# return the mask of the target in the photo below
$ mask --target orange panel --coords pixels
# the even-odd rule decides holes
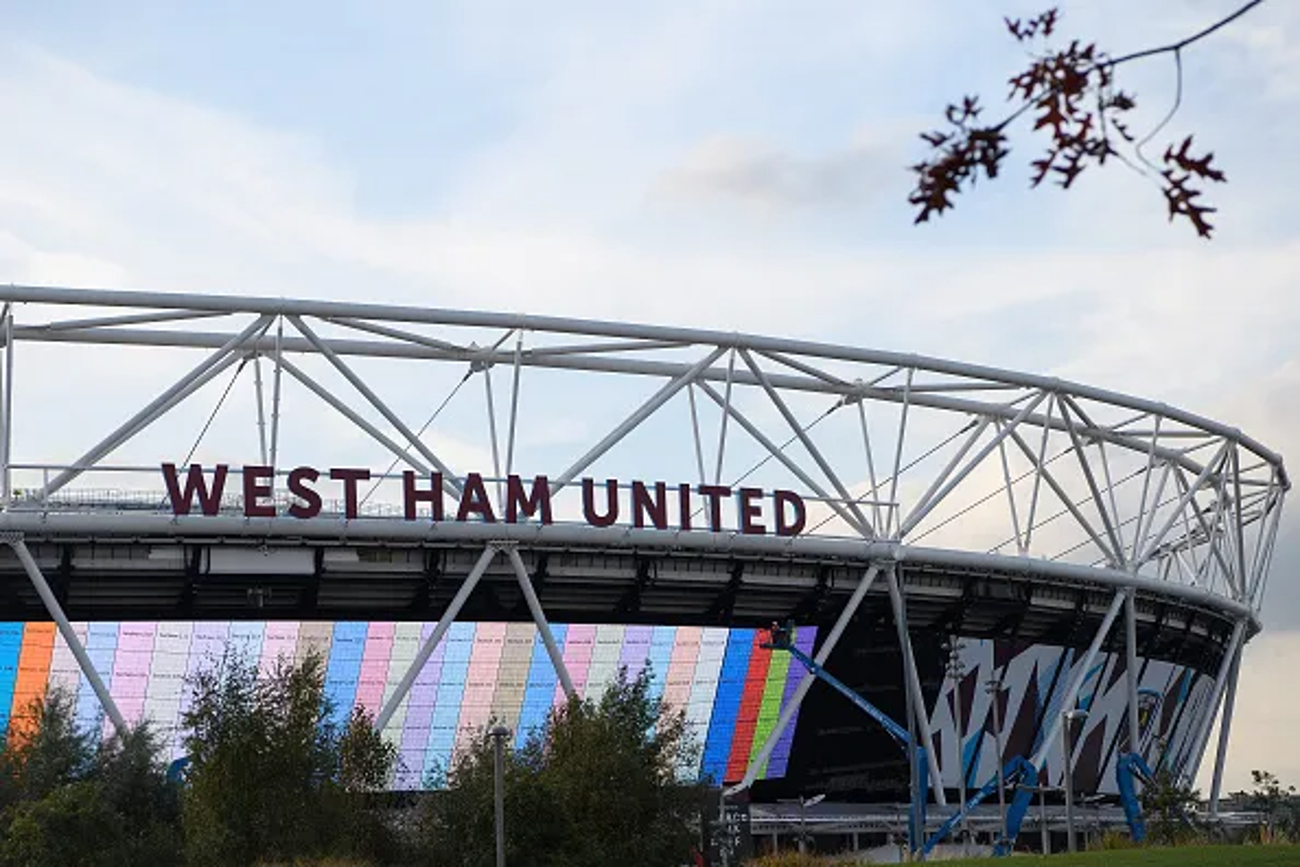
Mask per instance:
[[[28,711],[30,703],[35,699],[44,697],[47,690],[52,655],[55,642],[55,625],[51,623],[29,623],[25,625],[16,678],[9,731],[10,737],[20,738],[26,735],[32,723]]]

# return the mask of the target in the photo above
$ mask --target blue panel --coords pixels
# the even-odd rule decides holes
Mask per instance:
[[[120,624],[116,621],[103,622],[93,622],[89,624],[86,640],[86,650],[92,664],[107,688],[111,691],[113,671]],[[87,678],[82,674],[79,681],[75,717],[79,727],[85,729],[97,729],[102,723],[105,713]]]
[[[445,646],[436,703],[433,713],[424,769],[426,775],[437,768],[448,769],[451,759],[475,634],[475,623],[453,623],[444,637]]]
[[[651,670],[653,677],[650,686],[650,696],[653,700],[657,700],[662,696],[666,683],[668,671],[676,636],[676,627],[666,626],[656,626],[653,631],[647,661],[647,667]]]
[[[725,774],[737,717],[744,689],[750,654],[752,649],[754,629],[732,629],[729,634],[720,672],[713,713],[710,721],[702,757],[701,770],[702,777],[721,782]]]
[[[324,685],[325,695],[334,704],[332,718],[338,724],[344,723],[352,711],[365,645],[368,626],[367,622],[341,621],[335,623]]]
[[[516,747],[522,746],[533,731],[543,726],[553,703],[558,677],[539,633],[535,638],[524,697],[522,703],[515,741]],[[554,624],[551,628],[555,643],[562,648],[567,634],[567,626]]]
[[[236,651],[246,659],[256,664],[260,657],[266,623],[259,621],[235,621],[230,624],[229,638],[232,651]]]
[[[23,635],[23,624],[19,622],[0,622],[0,729],[7,729],[16,682]]]

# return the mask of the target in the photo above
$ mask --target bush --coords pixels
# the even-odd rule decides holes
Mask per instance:
[[[0,758],[0,865],[65,864],[93,865],[176,864],[181,857],[176,790],[163,773],[158,742],[145,724],[96,746],[91,736],[75,728],[71,695],[56,689],[26,708],[27,724],[19,737],[9,739]]]
[[[678,769],[693,759],[695,748],[681,712],[667,713],[659,699],[650,699],[650,673],[644,672],[631,683],[623,671],[597,702],[574,699],[552,711],[542,731],[533,733],[519,750],[505,753],[505,797],[507,862],[516,867],[563,864],[567,867],[654,867],[685,862],[697,835],[700,788],[677,780]],[[429,800],[422,823],[421,862],[445,865],[491,865],[494,857],[494,754],[490,738],[484,732],[470,748],[456,757],[447,775],[447,789]]]
[[[324,692],[324,664],[316,654],[295,665],[281,665],[265,676],[243,658],[228,656],[195,678],[193,703],[182,719],[190,764],[182,805],[187,860],[193,864],[243,864],[336,856],[385,859],[393,857],[393,839],[374,812],[364,807],[365,792],[383,786],[395,762],[396,749],[382,740],[364,711],[357,709],[342,726],[334,721],[334,709]]]

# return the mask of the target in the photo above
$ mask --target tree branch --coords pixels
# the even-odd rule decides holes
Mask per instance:
[[[1107,61],[1104,65],[1112,68],[1128,62],[1165,53],[1178,52],[1184,48],[1202,39],[1207,37],[1241,17],[1264,2],[1264,0],[1251,0],[1232,13],[1200,31],[1177,42],[1163,46],[1142,50]]]
[[[1179,41],[1112,58],[1094,44],[1073,40],[1064,48],[1034,53],[1029,68],[1009,79],[1012,110],[997,123],[981,123],[982,107],[977,96],[968,96],[945,110],[948,129],[921,134],[931,150],[930,158],[910,167],[917,180],[908,202],[917,207],[917,224],[953,207],[952,197],[973,186],[981,174],[988,179],[997,177],[1008,150],[1007,128],[1030,112],[1034,119],[1031,134],[1041,132],[1050,139],[1044,157],[1032,161],[1031,187],[1048,180],[1066,190],[1089,165],[1104,165],[1110,157],[1137,169],[1117,148],[1132,147],[1137,160],[1152,172],[1137,171],[1158,183],[1165,197],[1170,219],[1185,217],[1201,237],[1210,238],[1213,228],[1207,218],[1216,210],[1201,202],[1201,183],[1226,181],[1224,173],[1212,165],[1213,153],[1195,154],[1192,136],[1167,148],[1157,167],[1141,151],[1172,119],[1182,102],[1182,50],[1234,22],[1265,1],[1248,0],[1230,14]],[[1163,54],[1173,54],[1177,81],[1174,104],[1156,127],[1139,141],[1126,120],[1136,104],[1134,96],[1115,87],[1114,71],[1119,65]],[[1007,30],[1019,42],[1051,38],[1058,27],[1060,14],[1053,8],[1032,19],[1005,19]]]

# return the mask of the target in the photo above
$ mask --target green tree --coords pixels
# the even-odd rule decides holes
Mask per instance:
[[[651,675],[646,671],[630,682],[622,671],[598,701],[573,699],[552,711],[543,729],[530,735],[520,749],[506,754],[505,792],[507,861],[515,866],[546,865],[649,867],[683,862],[696,839],[700,786],[678,780],[679,769],[692,763],[697,749],[680,711],[670,712],[650,694]],[[436,864],[469,867],[494,864],[493,749],[486,732],[455,759],[447,775],[447,789],[430,799],[423,821],[422,858]]]
[[[1200,800],[1200,793],[1188,784],[1182,782],[1167,769],[1160,769],[1150,783],[1143,788],[1140,798],[1150,841],[1161,845],[1173,845],[1189,842],[1201,837],[1201,831],[1193,824],[1192,817],[1194,808]]]
[[[265,676],[244,658],[227,655],[218,664],[199,673],[192,682],[193,702],[182,718],[189,766],[182,807],[187,859],[194,864],[242,864],[334,856],[390,858],[392,842],[379,817],[364,804],[365,791],[384,785],[395,763],[395,748],[380,738],[367,714],[357,710],[341,725],[334,720],[334,707],[324,692],[324,665],[315,653],[296,665],[283,663]]]
[[[159,744],[147,725],[143,724],[96,745],[91,734],[76,729],[71,695],[56,689],[44,698],[34,701],[27,710],[30,725],[0,753],[0,790],[3,803],[0,819],[0,865],[67,864],[105,865],[176,864],[181,857],[176,790],[165,778]]]
[[[41,799],[59,787],[85,777],[95,763],[95,744],[89,733],[77,730],[74,715],[75,703],[69,691],[55,688],[44,696],[35,698],[21,712],[27,724],[20,735],[12,724],[0,752],[0,811],[22,801],[33,801]]]
[[[1275,841],[1280,836],[1294,840],[1300,823],[1300,803],[1294,786],[1284,786],[1273,773],[1262,770],[1251,770],[1253,787],[1246,800],[1248,807],[1261,813],[1265,819],[1260,838],[1265,842]]]

